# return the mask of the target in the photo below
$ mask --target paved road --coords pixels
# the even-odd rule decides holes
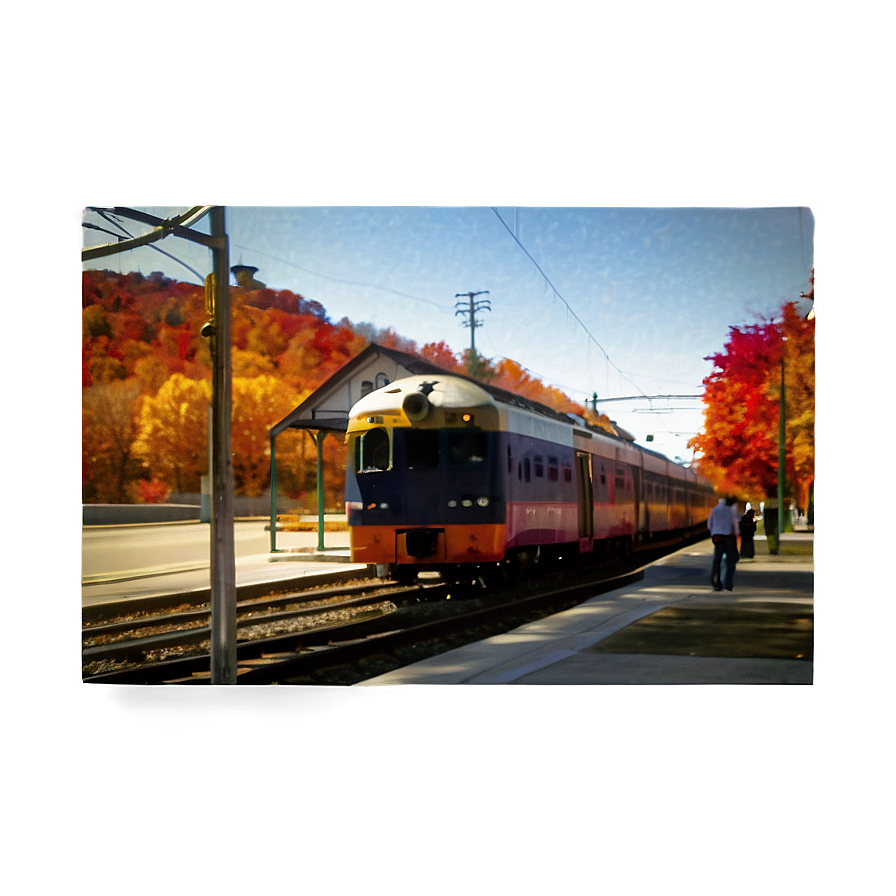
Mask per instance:
[[[126,597],[136,597],[202,589],[209,586],[210,548],[208,524],[188,522],[146,526],[86,527],[82,530],[82,605],[94,604]],[[333,563],[314,559],[298,551],[317,549],[317,532],[277,532],[277,554],[270,554],[270,533],[265,529],[266,521],[237,521],[234,532],[237,584],[287,579],[346,568],[348,532],[326,532],[324,547],[346,555]]]

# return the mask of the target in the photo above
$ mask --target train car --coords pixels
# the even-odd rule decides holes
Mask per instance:
[[[459,376],[434,374],[400,379],[363,397],[349,412],[346,499],[353,561],[388,566],[393,577],[408,581],[424,570],[452,574],[461,569],[489,569],[502,565],[518,568],[543,555],[625,553],[638,543],[688,533],[703,527],[715,500],[711,486],[691,471],[629,441],[586,424],[583,420]]]

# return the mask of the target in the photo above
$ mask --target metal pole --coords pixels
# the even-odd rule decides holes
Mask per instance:
[[[323,441],[326,434],[324,431],[319,431],[315,439],[317,446],[317,473],[318,495],[318,551],[322,553],[325,549],[324,544],[324,495],[323,472],[323,455],[322,451]]]
[[[208,409],[207,420],[208,470],[207,475],[201,478],[202,485],[201,502],[200,522],[205,523],[210,523],[211,517],[211,502],[213,459],[212,434],[213,432],[213,411],[211,402]]]
[[[212,342],[213,370],[212,395],[212,445],[213,467],[211,530],[211,684],[236,684],[236,604],[234,538],[234,486],[231,446],[232,367],[231,362],[230,323],[229,251],[224,207],[214,207],[210,213],[213,260],[215,308]]]
[[[277,552],[276,543],[276,469],[275,446],[275,438],[272,434],[270,437],[270,461],[271,465],[270,478],[271,497],[270,512],[270,553]]]
[[[781,376],[781,385],[779,415],[778,477],[777,495],[778,503],[778,545],[780,546],[782,535],[784,531],[784,487],[785,465],[785,362],[784,352],[787,337],[782,339]]]

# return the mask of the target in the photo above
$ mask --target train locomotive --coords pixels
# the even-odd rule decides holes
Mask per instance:
[[[702,529],[716,500],[711,486],[692,471],[630,441],[545,406],[454,374],[434,374],[402,378],[366,395],[351,408],[347,433],[346,500],[353,561],[386,567],[393,578],[408,582],[424,571],[450,576],[473,570],[477,577],[502,568],[516,571],[546,556],[626,554],[634,545],[662,537],[684,536]]]

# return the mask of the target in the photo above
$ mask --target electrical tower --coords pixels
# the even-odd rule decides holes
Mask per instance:
[[[467,301],[457,301],[455,315],[468,315],[469,319],[464,321],[463,325],[471,329],[471,357],[477,358],[475,343],[475,330],[484,324],[475,316],[481,311],[491,311],[490,300],[476,300],[477,296],[484,294],[488,295],[490,291],[477,291],[479,292],[458,293],[455,298],[466,297]]]

